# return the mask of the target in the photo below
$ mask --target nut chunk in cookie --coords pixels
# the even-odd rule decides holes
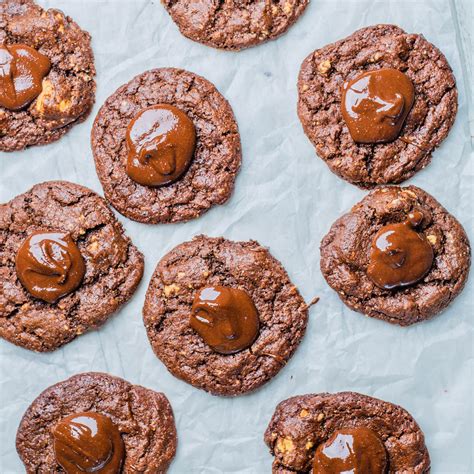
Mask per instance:
[[[313,52],[302,63],[298,81],[298,113],[305,132],[319,155],[336,175],[362,188],[371,188],[379,184],[401,183],[429,164],[433,150],[445,139],[454,122],[457,111],[457,93],[454,75],[446,59],[439,49],[418,34],[409,34],[395,25],[375,25],[357,31],[350,36]]]
[[[364,474],[409,473],[424,474],[430,471],[430,460],[423,433],[411,415],[400,406],[361,394],[352,392],[342,392],[334,394],[326,393],[296,396],[283,401],[278,405],[263,438],[275,457],[272,472],[276,474],[301,474],[305,473],[320,474],[349,473]]]
[[[0,337],[25,348],[37,351],[52,351],[72,340],[86,331],[100,326],[122,305],[131,298],[143,274],[143,256],[124,233],[123,228],[103,199],[88,188],[64,181],[54,181],[36,185],[29,191],[0,206]]]
[[[169,252],[158,264],[148,288],[143,313],[145,326],[154,352],[172,374],[192,385],[216,395],[229,396],[239,395],[256,389],[276,375],[286,364],[297,348],[304,335],[308,316],[308,307],[280,263],[263,247],[256,242],[238,242],[198,235],[194,240],[181,244]]]
[[[176,452],[177,436],[172,409],[165,395],[103,373],[83,373],[72,377],[46,389],[29,407],[23,417],[17,432],[16,445],[18,453],[25,466],[27,474],[60,472],[73,473],[94,473],[107,474],[139,472],[149,474],[161,474],[166,472]]]
[[[84,31],[69,17],[60,11],[52,9],[44,10],[32,0],[3,0],[0,4],[0,103],[0,151],[21,150],[29,146],[47,144],[58,140],[75,124],[85,120],[92,108],[95,98],[95,69],[90,35]]]
[[[321,270],[329,285],[333,288],[348,307],[372,317],[405,326],[429,319],[443,310],[462,290],[467,279],[470,265],[470,245],[462,225],[429,194],[417,187],[378,187],[336,221],[321,242]]]
[[[230,198],[241,161],[241,147],[237,124],[232,109],[226,100],[209,81],[193,73],[179,69],[163,68],[145,72],[117,90],[105,103],[99,111],[92,130],[92,147],[98,176],[103,186],[106,198],[119,212],[131,219],[145,223],[166,223],[187,221],[198,217],[213,206],[225,203]]]

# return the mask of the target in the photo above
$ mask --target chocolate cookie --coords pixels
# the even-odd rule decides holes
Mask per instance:
[[[106,198],[119,212],[132,219],[146,223],[161,223],[185,221],[198,217],[214,205],[222,204],[228,200],[233,190],[235,178],[241,164],[241,149],[238,128],[230,105],[209,81],[193,73],[178,69],[164,68],[145,72],[117,90],[104,104],[96,118],[92,132],[92,146],[98,175],[103,186]]]
[[[20,150],[30,146],[48,144],[61,138],[75,124],[85,120],[92,108],[95,98],[95,69],[90,35],[84,31],[71,19],[58,10],[45,10],[30,0],[3,0],[0,5],[0,53],[2,68],[0,72],[0,150],[7,151]]]
[[[36,185],[29,191],[0,206],[0,336],[17,345],[36,351],[51,351],[72,340],[86,331],[101,325],[123,304],[132,296],[143,274],[143,256],[124,233],[122,227],[103,199],[89,189],[69,182],[55,181]]]
[[[347,306],[366,315],[404,326],[428,319],[440,312],[461,292],[467,279],[470,265],[470,246],[465,231],[459,222],[451,215],[429,194],[414,186],[404,187],[392,186],[377,188],[336,221],[321,242],[321,270],[329,285],[336,291]]]
[[[177,436],[172,409],[165,395],[128,382],[122,379],[101,373],[83,373],[72,377],[46,389],[29,407],[23,417],[18,429],[16,443],[18,453],[25,466],[27,474],[61,472],[120,472],[126,474],[136,472],[155,474],[166,472],[176,452]]]
[[[228,396],[241,394],[256,389],[277,374],[291,357],[303,337],[307,323],[308,311],[305,302],[281,265],[268,251],[256,242],[235,242],[223,239],[199,236],[190,241],[177,246],[159,262],[148,288],[143,312],[145,325],[153,350],[172,374],[196,387],[218,395]]]
[[[239,2],[228,0],[217,2],[213,0],[198,1],[180,0],[162,0],[163,4],[183,35],[192,40],[217,48],[227,50],[240,50],[277,38],[288,30],[297,20],[307,7],[309,0],[262,0]]]
[[[425,445],[423,432],[409,413],[397,405],[364,395],[352,392],[342,392],[333,394],[327,393],[296,396],[283,401],[278,405],[263,438],[275,457],[272,472],[276,474],[306,473],[323,474],[331,472],[378,472],[423,474],[429,472],[430,468],[429,454]]]
[[[303,61],[298,82],[299,97],[298,113],[306,134],[315,147],[318,154],[328,165],[332,171],[344,179],[362,188],[371,188],[378,184],[401,183],[430,163],[432,152],[446,137],[454,122],[457,110],[457,92],[453,73],[444,55],[421,35],[406,33],[395,25],[376,25],[359,30],[347,38],[314,51]]]

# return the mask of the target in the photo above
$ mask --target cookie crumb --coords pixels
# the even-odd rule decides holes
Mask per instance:
[[[293,7],[290,2],[286,2],[284,5],[283,10],[286,15],[288,15],[292,12],[293,8]]]

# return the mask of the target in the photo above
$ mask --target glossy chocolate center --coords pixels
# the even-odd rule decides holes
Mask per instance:
[[[343,429],[337,431],[324,443],[319,446],[316,451],[313,464],[313,474],[385,474],[387,466],[387,454],[384,446],[381,440],[372,430],[362,427],[357,428]]]
[[[372,242],[369,259],[368,276],[376,285],[384,289],[394,289],[414,284],[423,278],[429,271],[432,265],[434,256],[432,247],[423,234],[416,232],[415,228],[420,225],[423,219],[423,214],[417,210],[409,214],[408,219],[401,223],[386,225],[377,232]]]
[[[362,143],[380,143],[393,141],[398,137],[408,114],[414,104],[414,86],[410,79],[403,73],[395,69],[381,69],[364,73],[345,83],[343,88],[341,108],[343,117],[355,142]]]
[[[69,474],[93,473],[98,474],[119,474],[124,458],[124,444],[117,426],[107,416],[92,412],[85,412],[66,417],[53,428],[54,448],[57,463]]]
[[[44,232],[40,231],[34,233],[27,238],[21,246],[16,256],[16,267],[17,275],[20,281],[30,294],[49,303],[53,303],[60,298],[76,289],[82,281],[85,273],[85,264],[79,249],[69,234],[60,232]]]
[[[147,108],[139,112],[128,126],[126,140],[127,138],[128,155],[126,171],[131,179],[144,186],[161,186],[169,184],[180,178],[187,170],[193,158],[196,145],[196,132],[193,122],[183,111],[171,105],[162,104]]]
[[[190,325],[204,340],[212,349],[221,354],[233,354],[250,347],[257,337],[259,332],[259,319],[257,310],[250,296],[243,290],[220,286],[209,286],[201,289],[195,296],[190,319]]]
[[[22,44],[18,44],[8,45],[4,44],[0,46],[0,106],[10,110],[19,110],[23,108],[33,101],[42,92],[42,83],[43,79],[48,73],[51,67],[50,59],[29,46]]]

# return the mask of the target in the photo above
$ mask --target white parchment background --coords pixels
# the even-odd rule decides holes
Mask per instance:
[[[145,277],[133,299],[100,330],[81,337],[53,354],[35,354],[0,340],[0,473],[5,474],[24,472],[13,445],[17,427],[24,410],[43,389],[78,372],[93,370],[108,372],[167,394],[174,408],[180,444],[170,473],[270,473],[272,459],[261,437],[277,403],[287,397],[308,392],[355,390],[405,406],[415,417],[425,433],[434,473],[473,473],[472,453],[473,341],[473,300],[472,284],[439,318],[410,328],[399,328],[349,311],[327,285],[319,272],[319,242],[335,219],[366,194],[332,174],[316,156],[296,116],[296,79],[302,59],[312,50],[351,34],[355,29],[377,23],[396,23],[407,31],[422,33],[445,52],[458,80],[460,109],[451,135],[435,153],[432,164],[409,181],[427,190],[459,218],[472,238],[473,167],[468,116],[468,61],[460,55],[460,36],[454,1],[401,1],[313,0],[304,16],[283,38],[239,53],[220,52],[184,39],[157,0],[39,0],[43,6],[61,8],[92,34],[98,74],[97,104],[90,118],[56,144],[0,156],[2,203],[42,181],[61,178],[83,184],[102,194],[89,146],[90,127],[100,105],[117,87],[149,68],[171,66],[186,68],[210,79],[230,102],[238,120],[243,146],[243,165],[230,203],[214,209],[198,220],[180,225],[145,226],[120,217],[130,235],[146,257]],[[151,351],[142,322],[141,309],[146,288],[157,261],[171,248],[199,233],[236,239],[258,239],[280,259],[308,302],[318,294],[322,301],[312,309],[306,337],[290,363],[274,380],[253,394],[233,399],[215,398],[172,377]]]

